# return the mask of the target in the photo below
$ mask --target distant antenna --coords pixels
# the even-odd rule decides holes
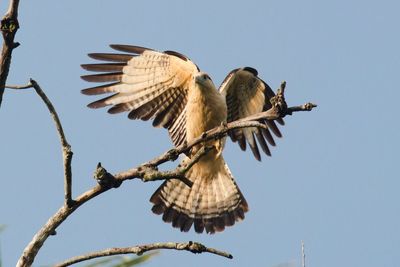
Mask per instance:
[[[304,242],[302,239],[301,243],[302,255],[302,267],[305,267],[305,251],[304,246]]]

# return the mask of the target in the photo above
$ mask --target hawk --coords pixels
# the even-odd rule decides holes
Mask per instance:
[[[103,63],[95,64],[83,64],[83,69],[98,73],[81,76],[87,82],[107,83],[81,91],[86,95],[113,94],[89,104],[90,108],[112,107],[107,111],[112,114],[127,112],[130,119],[153,120],[153,126],[166,128],[175,147],[189,142],[206,131],[218,126],[271,108],[270,100],[274,95],[273,91],[264,81],[259,78],[256,69],[249,67],[239,68],[230,72],[217,90],[211,78],[187,57],[175,51],[167,51],[161,52],[139,46],[123,45],[111,45],[111,48],[124,53],[93,53],[88,56]],[[225,139],[208,141],[214,148],[204,156],[185,174],[194,184],[190,188],[178,179],[166,180],[149,199],[153,204],[152,211],[156,214],[162,215],[162,219],[185,232],[189,231],[193,224],[196,233],[213,233],[223,231],[226,226],[232,226],[238,221],[243,220],[248,209],[248,205],[237,185],[222,155]],[[275,146],[274,135],[281,138],[281,133],[274,121],[260,120],[267,128],[253,128],[235,129],[228,133],[233,142],[237,142],[243,151],[248,143],[257,161],[261,159],[259,145],[266,155],[271,155],[268,145]],[[183,162],[187,161],[203,144],[194,147],[186,156]],[[284,125],[283,120],[279,118],[278,123]]]

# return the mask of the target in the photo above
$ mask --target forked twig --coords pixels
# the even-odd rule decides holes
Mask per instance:
[[[17,86],[16,85],[12,86],[7,85],[6,88],[19,90],[33,88],[40,97],[47,107],[52,117],[56,127],[57,132],[59,136],[62,148],[63,156],[64,178],[64,182],[65,202],[68,206],[72,201],[72,176],[71,165],[73,153],[71,147],[67,141],[61,122],[57,113],[53,105],[41,88],[39,84],[35,80],[31,79],[27,85]]]

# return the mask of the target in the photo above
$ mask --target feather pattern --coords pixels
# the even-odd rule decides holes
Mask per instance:
[[[168,128],[172,139],[175,145],[182,144],[186,139],[186,121],[184,109],[186,105],[188,88],[193,76],[199,71],[197,66],[190,61],[186,56],[172,51],[160,52],[140,46],[120,45],[111,45],[112,48],[128,54],[100,53],[92,53],[88,56],[97,60],[106,61],[103,63],[81,65],[85,70],[103,73],[81,76],[85,80],[91,82],[114,82],[81,90],[84,95],[95,95],[107,93],[115,93],[87,105],[92,108],[99,108],[112,105],[108,112],[112,114],[128,111],[130,119],[154,120],[152,125]]]
[[[96,73],[81,76],[83,80],[103,84],[82,90],[83,95],[108,95],[89,104],[89,108],[100,108],[110,106],[108,112],[112,114],[127,112],[130,119],[153,120],[153,126],[166,128],[174,145],[179,146],[196,138],[205,132],[227,121],[233,121],[271,108],[269,100],[274,94],[267,84],[258,78],[256,70],[249,67],[233,70],[221,85],[219,92],[207,74],[200,72],[199,68],[186,56],[174,51],[160,52],[140,46],[114,44],[110,47],[122,53],[93,53],[88,56],[102,63],[83,64],[81,68]],[[220,140],[210,140],[205,143],[214,147],[184,174],[193,182],[193,186],[189,187],[178,179],[166,180],[153,195],[150,200],[153,204],[152,212],[162,215],[162,220],[187,233],[193,226],[197,233],[211,233],[219,232],[243,219],[248,206],[221,154],[225,143],[225,138]],[[276,145],[271,133],[278,137],[282,136],[274,121],[259,120],[269,128],[265,129],[251,128],[232,130],[228,134],[244,151],[248,143],[256,159],[261,160],[259,146],[267,156],[271,154],[268,145]],[[181,164],[186,163],[203,144],[195,145]],[[283,120],[277,120],[278,124],[283,124]]]
[[[211,234],[222,231],[228,226],[232,226],[236,222],[244,219],[244,213],[248,211],[248,206],[246,201],[236,184],[226,164],[219,157],[218,168],[207,172],[208,169],[198,165],[194,165],[186,175],[193,183],[193,187],[189,187],[180,181],[175,179],[165,181],[149,200],[153,203],[152,211],[157,214],[163,214],[162,218],[165,222],[172,223],[173,227],[177,228],[186,233],[194,223],[195,232],[200,233],[204,231]]]
[[[222,83],[219,89],[220,93],[225,97],[227,105],[228,113],[227,122],[234,121],[270,109],[272,106],[269,100],[275,95],[271,88],[257,76],[258,72],[254,69],[249,67],[245,67],[240,69],[236,69],[230,72]],[[275,147],[275,142],[271,132],[277,137],[282,137],[281,133],[274,121],[266,120],[258,120],[262,123],[267,126],[267,129],[249,128],[231,130],[228,134],[233,142],[238,142],[239,146],[242,150],[246,150],[246,142],[252,150],[254,156],[257,160],[261,160],[261,157],[258,146],[259,144],[266,155],[270,156],[271,153],[267,143]],[[276,121],[283,126],[284,120],[280,119]]]

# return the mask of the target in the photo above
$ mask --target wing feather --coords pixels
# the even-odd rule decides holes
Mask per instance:
[[[123,52],[131,53],[136,54],[140,54],[144,52],[145,51],[154,51],[154,50],[149,48],[138,46],[130,45],[112,44],[109,46],[115,50]]]
[[[87,75],[81,76],[82,79],[89,82],[106,82],[117,81],[121,81],[123,74],[122,72],[114,72],[110,73],[104,73],[91,75]]]
[[[98,73],[81,76],[87,82],[109,83],[81,90],[84,95],[97,95],[109,93],[113,94],[89,104],[90,108],[99,108],[107,106],[113,106],[107,111],[112,114],[127,112],[130,119],[153,120],[153,126],[167,128],[173,143],[177,146],[186,141],[186,113],[187,93],[193,76],[199,71],[198,67],[187,57],[177,52],[171,51],[160,52],[147,48],[139,46],[112,44],[111,48],[124,53],[90,53],[89,57],[104,62],[100,63],[80,65],[86,70]]]
[[[114,62],[127,62],[132,59],[133,56],[134,58],[134,55],[124,54],[106,53],[91,53],[87,55],[93,59],[105,61]]]
[[[120,63],[105,63],[101,64],[83,64],[80,66],[84,69],[88,71],[103,72],[109,72],[109,71],[113,72],[122,71],[122,70],[125,65],[126,64]]]
[[[168,129],[169,129],[170,136],[176,146],[182,145],[186,140],[186,106],[182,111],[181,113],[175,121],[170,125]]]
[[[228,110],[227,122],[234,121],[269,109],[272,107],[270,100],[275,94],[269,86],[257,76],[258,72],[254,68],[244,67],[245,68],[235,69],[229,73],[219,88],[221,94],[225,97]],[[274,121],[266,120],[258,120],[262,123],[267,126],[267,129],[252,127],[254,128],[237,129],[233,130],[228,133],[232,141],[237,142],[242,150],[246,150],[246,142],[252,150],[254,157],[258,160],[262,160],[258,146],[259,144],[266,155],[270,156],[271,154],[268,144],[275,146],[275,141],[271,132],[277,137],[281,137],[282,135],[279,129]],[[284,121],[281,119],[276,120],[279,124],[284,125]]]

